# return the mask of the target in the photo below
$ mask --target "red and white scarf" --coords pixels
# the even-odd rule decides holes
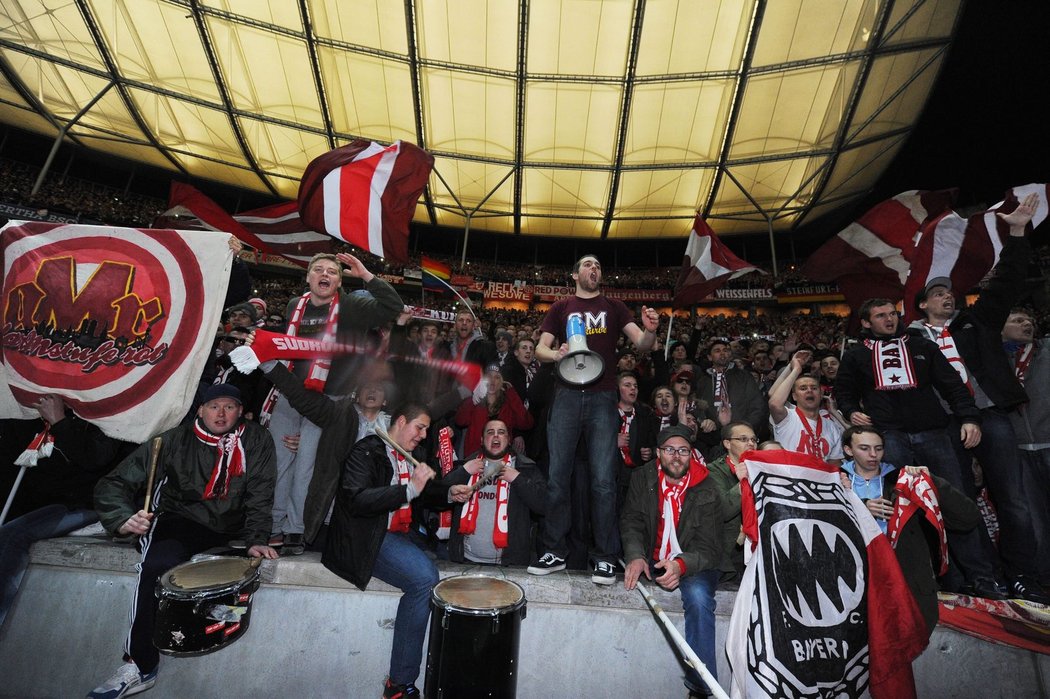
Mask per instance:
[[[230,479],[241,476],[245,473],[246,458],[240,438],[246,426],[242,424],[233,430],[222,435],[213,435],[206,430],[198,418],[193,425],[195,436],[203,443],[217,449],[215,465],[202,496],[204,500],[219,499],[224,500],[228,498]]]
[[[442,477],[449,474],[453,469],[456,456],[451,442],[452,428],[447,426],[440,429],[438,433],[438,453]],[[439,526],[437,532],[437,538],[442,541],[446,541],[450,538],[452,518],[452,510],[444,510],[439,513]]]
[[[634,411],[627,412],[621,409],[619,411],[621,419],[620,434],[629,435],[630,427],[635,415]],[[632,468],[636,465],[631,457],[629,445],[620,448],[621,453],[624,463],[628,468]]]
[[[807,452],[815,456],[820,459],[825,460],[830,448],[826,441],[822,439],[822,434],[823,420],[819,410],[816,419],[816,426],[815,431],[810,425],[809,420],[802,410],[796,406],[795,411],[803,427],[803,437],[795,451]],[[808,444],[804,443],[808,440]]]
[[[405,533],[409,531],[412,518],[410,502],[406,502],[388,515],[388,531],[392,532]],[[390,486],[408,486],[410,479],[410,475],[407,462],[399,452],[391,448],[389,453],[394,467],[394,471]]]
[[[495,485],[497,489],[496,497],[497,507],[493,525],[493,544],[496,548],[505,549],[508,544],[508,511],[509,483],[501,478],[497,478]],[[480,488],[475,490],[468,501],[463,504],[458,532],[463,535],[472,535],[476,531],[478,515],[480,510],[479,503]],[[482,477],[482,470],[472,475],[469,485],[473,487]],[[507,454],[501,459],[505,466],[510,464],[511,455]]]
[[[925,472],[915,474],[902,470],[895,486],[897,497],[893,513],[888,524],[888,536],[892,546],[896,547],[901,531],[912,515],[921,510],[927,521],[933,526],[937,533],[939,544],[940,565],[938,575],[944,575],[948,568],[948,560],[947,541],[944,521],[939,504],[938,493],[930,475]]]
[[[661,513],[656,539],[658,543],[653,555],[657,561],[679,556],[682,552],[677,536],[677,528],[680,517],[684,496],[691,480],[690,471],[676,484],[671,483],[662,469],[659,470],[659,488]]]
[[[1024,386],[1027,372],[1032,359],[1033,351],[1035,344],[1031,342],[1022,346],[1016,351],[1015,358],[1015,375],[1019,382]]]
[[[917,384],[911,358],[906,346],[907,336],[885,340],[876,340],[866,339],[865,344],[872,352],[872,368],[875,381],[875,390],[881,391],[906,389],[915,388]]]
[[[949,330],[947,322],[943,328],[939,328],[928,323],[923,323],[930,337],[939,347],[942,353],[959,375],[961,380],[965,384],[971,395],[975,394],[971,378]]]
[[[326,356],[320,356],[312,359],[304,383],[305,388],[323,393],[328,376],[332,360]],[[337,333],[340,299],[338,294],[330,301],[326,326],[320,341],[330,343],[335,342]],[[311,296],[311,292],[306,292],[299,299],[290,319],[286,334],[290,336],[297,336],[301,322]],[[272,415],[280,395],[276,388],[272,388],[263,403],[259,418],[260,425],[267,425]],[[291,370],[293,362],[284,361],[285,365]]]
[[[52,455],[54,446],[54,439],[50,432],[51,424],[44,420],[44,428],[40,433],[36,434],[26,448],[17,458],[13,463],[18,466],[33,467],[37,466],[40,459],[47,458]]]
[[[725,371],[719,371],[713,368],[708,370],[713,379],[713,389],[714,407],[719,408],[731,408],[726,382]]]

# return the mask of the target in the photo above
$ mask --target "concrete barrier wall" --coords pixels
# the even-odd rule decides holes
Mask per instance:
[[[196,658],[163,657],[157,685],[145,696],[201,699],[251,697],[378,697],[387,668],[398,592],[376,580],[365,593],[355,589],[321,567],[315,554],[263,563],[263,586],[254,599],[251,627],[244,637],[221,651]],[[81,697],[118,667],[127,624],[137,556],[129,547],[92,539],[69,538],[38,543],[19,597],[0,633],[0,698]],[[526,588],[527,617],[522,621],[518,696],[524,699],[559,697],[683,697],[682,672],[666,638],[639,595],[622,590],[622,584],[604,588],[591,584],[588,576],[569,572],[538,578],[518,570],[484,572],[507,576]],[[964,699],[971,697],[1047,698],[1048,657],[986,643],[940,628],[915,667],[921,697]],[[717,644],[722,649],[733,599],[731,592],[719,592]],[[680,599],[675,593],[657,593],[679,630],[683,630]],[[461,566],[444,566],[442,576],[479,571]],[[724,683],[729,671],[722,658],[717,669]]]

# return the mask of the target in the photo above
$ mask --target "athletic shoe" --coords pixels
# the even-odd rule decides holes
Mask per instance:
[[[604,561],[597,561],[594,566],[591,578],[592,583],[603,585],[612,585],[615,581],[615,570],[612,563]]]
[[[969,587],[968,591],[964,589],[961,593],[968,594],[980,598],[996,601],[1007,600],[1008,596],[998,582],[992,578],[986,577],[978,577],[973,580]]]
[[[115,675],[87,695],[88,699],[116,699],[146,691],[154,686],[157,676],[157,668],[149,673],[141,673],[135,664],[130,662],[120,666]]]
[[[545,575],[566,569],[566,563],[565,559],[549,552],[542,556],[533,564],[527,568],[527,573],[535,575]]]
[[[418,699],[422,696],[418,688],[412,683],[401,685],[394,685],[388,678],[385,683],[382,699]]]
[[[1018,575],[1009,582],[1008,586],[1010,598],[1019,598],[1039,604],[1045,605],[1050,604],[1050,596],[1035,579],[1025,575]]]
[[[282,555],[289,556],[287,555],[295,556],[303,554],[305,550],[305,544],[303,534],[299,533],[290,533],[285,535],[284,539],[284,543],[281,551]]]
[[[271,547],[281,547],[284,543],[284,535],[281,533],[272,533],[267,544],[267,545]]]

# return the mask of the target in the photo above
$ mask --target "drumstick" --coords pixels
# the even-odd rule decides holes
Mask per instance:
[[[143,508],[144,511],[149,512],[151,504],[153,486],[157,463],[162,442],[161,436],[158,436],[152,439],[149,469],[146,489],[145,502]]]
[[[387,432],[383,428],[376,424],[375,430],[375,434],[408,461],[415,468],[419,468],[420,464],[409,452],[392,440]]]

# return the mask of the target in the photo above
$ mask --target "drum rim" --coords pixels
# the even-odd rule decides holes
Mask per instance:
[[[229,559],[248,562],[250,560],[236,556],[220,556],[216,555],[183,562],[164,572],[158,579],[157,588],[159,596],[176,600],[192,600],[215,597],[239,591],[256,583],[260,577],[260,568],[248,565],[244,575],[237,580],[225,582],[217,586],[190,589],[178,588],[171,581],[171,573],[182,568],[218,559]]]
[[[525,589],[518,583],[504,577],[482,573],[470,573],[446,577],[439,581],[432,590],[431,599],[434,604],[449,612],[472,616],[496,616],[514,612],[526,605]],[[465,579],[466,578],[480,578],[499,581],[513,586],[520,592],[520,598],[513,603],[497,607],[475,608],[462,607],[438,596],[438,587],[448,581]]]

